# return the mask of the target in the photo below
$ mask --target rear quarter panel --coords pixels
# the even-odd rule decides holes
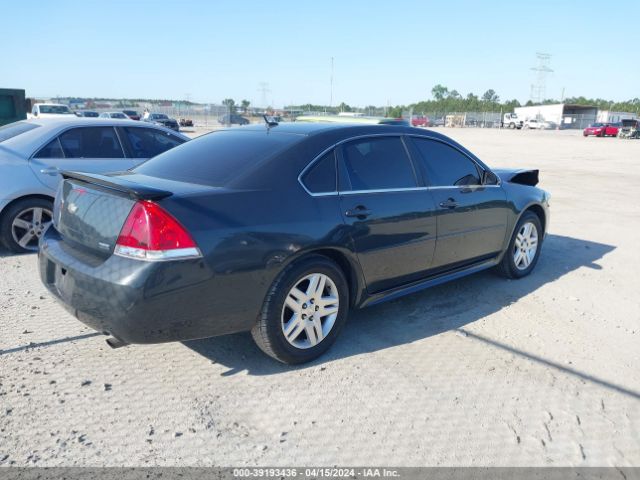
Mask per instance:
[[[38,179],[29,166],[28,161],[9,151],[0,146],[0,213],[12,201],[25,196],[32,195],[43,195],[53,198],[55,191],[44,186]]]
[[[241,330],[250,329],[255,322],[270,287],[278,275],[289,263],[320,246],[334,249],[346,255],[351,255],[346,226],[342,223],[337,196],[311,197],[297,184],[289,192],[268,190],[229,191],[200,195],[168,197],[159,203],[179,220],[193,236],[202,253],[208,268],[212,273],[207,290],[215,297],[219,311],[222,303],[226,318]]]

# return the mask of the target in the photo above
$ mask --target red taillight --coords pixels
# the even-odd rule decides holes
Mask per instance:
[[[123,256],[147,260],[164,260],[199,257],[201,255],[195,243],[189,234],[179,222],[157,204],[147,201],[138,201],[131,210],[122,228],[116,243],[115,254]]]

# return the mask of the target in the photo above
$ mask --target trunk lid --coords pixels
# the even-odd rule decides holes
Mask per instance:
[[[81,246],[83,250],[87,250],[100,255],[110,255],[113,251],[119,234],[124,223],[136,200],[130,196],[116,191],[110,191],[98,185],[88,183],[75,179],[67,179],[61,185],[54,206],[54,225],[64,240],[75,246]]]
[[[216,190],[216,188],[168,180],[126,172],[103,175],[72,172],[63,172],[64,181],[60,185],[54,205],[54,226],[65,241],[72,246],[99,256],[106,257],[113,253],[118,237],[126,220],[134,205],[140,200],[159,201],[174,194],[185,195],[193,194],[203,190]]]

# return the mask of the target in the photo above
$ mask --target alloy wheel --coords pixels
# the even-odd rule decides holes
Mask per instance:
[[[339,294],[336,285],[329,276],[319,273],[313,273],[304,277],[295,284],[286,297],[281,316],[282,331],[287,341],[293,346],[300,349],[312,348],[322,342],[332,330],[339,312]]]
[[[14,218],[11,227],[11,231],[13,239],[20,247],[30,251],[37,251],[39,238],[41,237],[52,222],[52,212],[48,209],[40,207],[32,207],[21,211]]]
[[[535,258],[538,247],[538,234],[537,227],[531,222],[527,222],[522,225],[515,239],[513,255],[514,264],[518,270],[524,270],[528,268]]]

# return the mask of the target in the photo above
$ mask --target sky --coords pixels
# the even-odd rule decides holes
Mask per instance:
[[[431,87],[440,83],[465,95],[494,89],[502,100],[515,98],[524,103],[530,98],[531,85],[535,80],[536,51],[552,54],[546,84],[546,98],[581,96],[619,101],[640,97],[640,1],[617,2],[558,0],[514,1],[290,0],[201,1],[197,0],[92,0],[76,1],[0,0],[0,88],[25,88],[28,97],[73,96],[88,97],[188,99],[205,103],[220,103],[224,98],[247,99],[254,105],[279,107],[289,104],[338,104],[342,102],[355,106],[408,104],[431,98]],[[331,88],[331,58],[333,62],[333,84]]]

